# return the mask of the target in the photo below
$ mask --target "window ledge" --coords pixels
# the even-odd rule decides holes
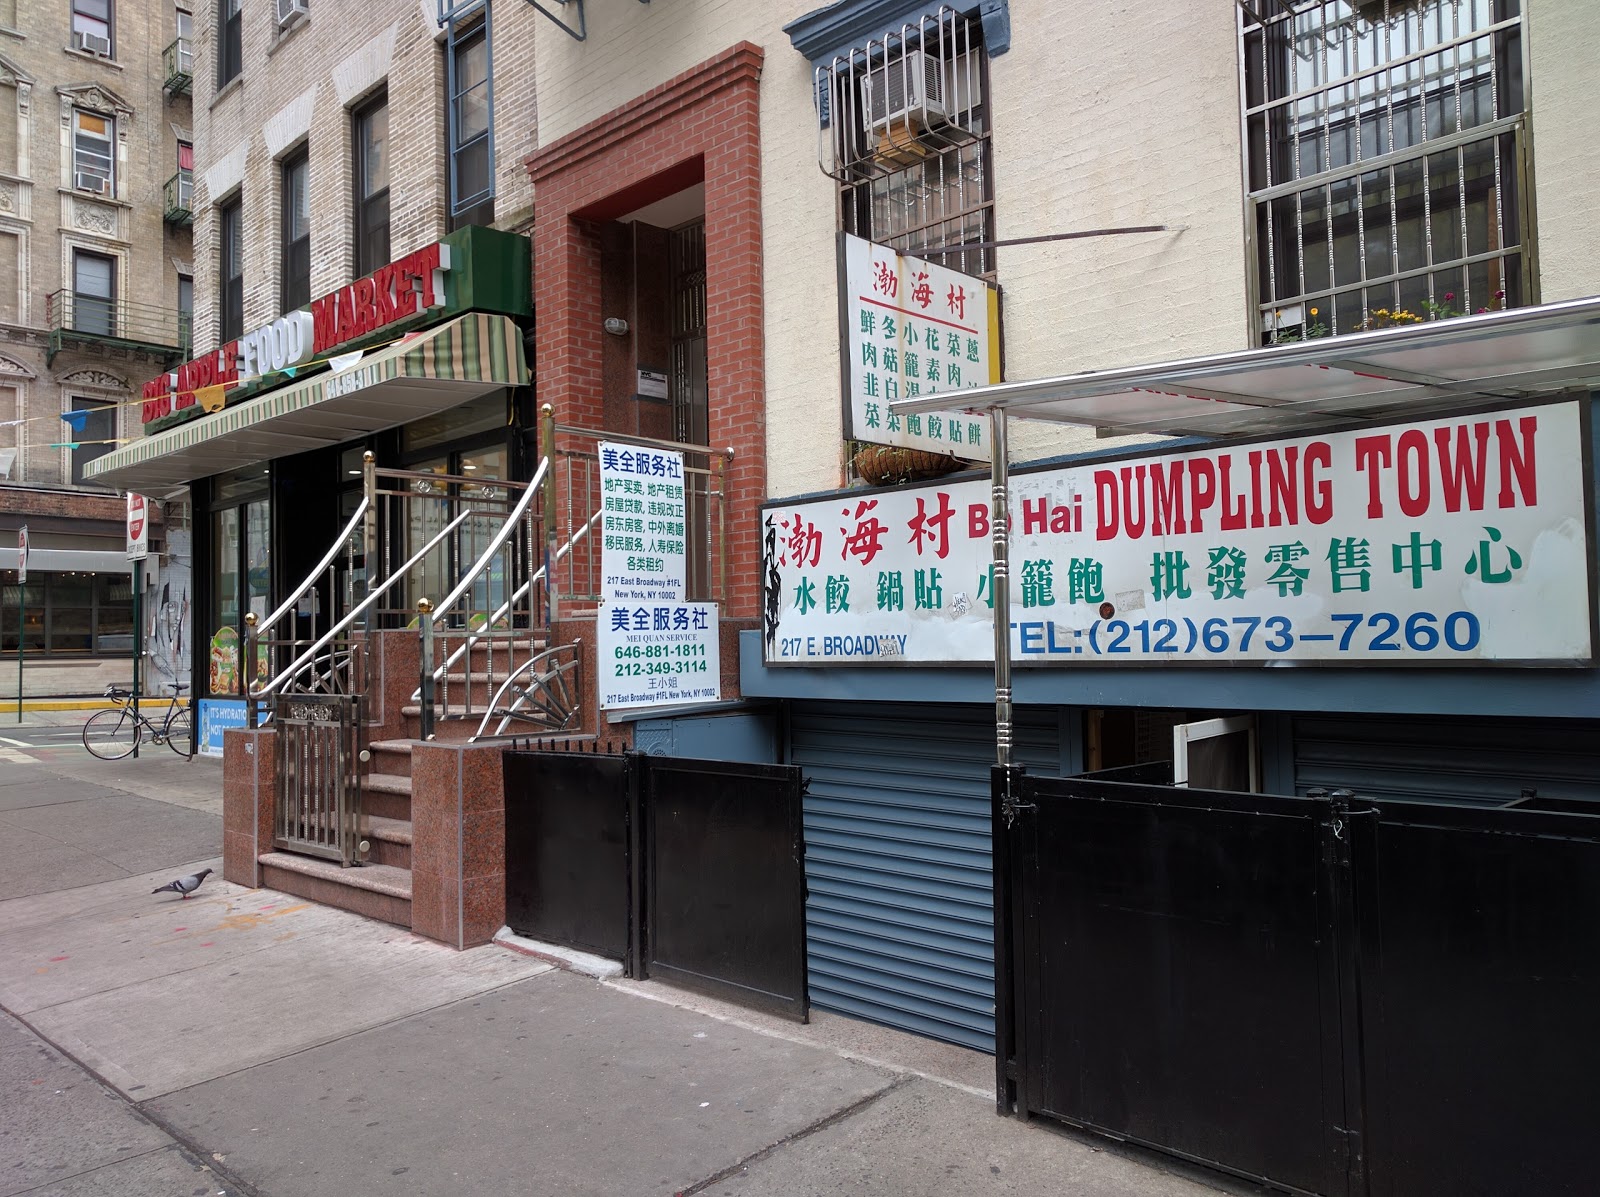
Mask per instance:
[[[208,108],[213,109],[226,98],[234,92],[243,87],[244,75],[242,71],[216,90]]]
[[[278,26],[273,40],[267,50],[267,54],[270,58],[290,39],[303,29],[308,27],[310,23],[309,15],[299,15],[286,27]]]
[[[87,201],[132,211],[134,206],[130,201],[111,195],[100,194],[68,187],[61,187],[57,189],[60,194],[71,196]]]
[[[18,40],[26,40],[26,34],[20,30],[3,25],[0,25],[0,33],[14,38]]]
[[[109,67],[118,71],[124,71],[126,68],[112,58],[108,58],[78,50],[70,46],[62,46],[63,52],[75,58]]]

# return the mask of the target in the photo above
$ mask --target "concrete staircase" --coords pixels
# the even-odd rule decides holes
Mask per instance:
[[[403,927],[412,928],[412,751],[420,741],[422,706],[407,700],[399,705],[398,718],[383,719],[369,730],[376,738],[368,742],[369,759],[362,783],[361,834],[370,846],[364,865],[344,868],[336,862],[278,850],[258,856],[264,886]],[[504,676],[503,664],[495,678],[479,666],[482,650],[476,648],[449,679],[450,707],[435,703],[434,741],[465,741],[476,732],[485,706]],[[370,684],[374,693],[404,694],[404,686],[387,685],[379,667],[374,669]],[[474,706],[470,719],[461,701],[469,692]],[[402,672],[414,691],[416,671],[413,667]],[[526,658],[527,642],[517,645]]]

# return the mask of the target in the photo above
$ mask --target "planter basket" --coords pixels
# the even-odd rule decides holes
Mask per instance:
[[[966,463],[951,455],[901,447],[868,445],[861,448],[853,455],[852,462],[856,474],[873,485],[884,485],[935,478],[962,468]]]

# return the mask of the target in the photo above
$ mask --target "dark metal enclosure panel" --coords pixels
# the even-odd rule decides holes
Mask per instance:
[[[653,757],[647,763],[644,794],[647,891],[644,975],[653,976],[798,1019],[806,1017],[804,882],[801,854],[801,773],[795,767]]]
[[[573,753],[509,752],[504,754],[506,815],[506,901],[508,926],[534,939],[569,946],[617,960],[626,959],[629,942],[628,807],[624,757]]]
[[[1361,913],[1362,1020],[1368,1101],[1368,1154],[1372,1193],[1381,1197],[1434,1193],[1504,1197],[1551,1197],[1595,1193],[1594,1131],[1600,1070],[1600,918],[1600,817],[1444,809],[1389,803],[1360,830],[1355,846],[1369,863],[1358,875],[1357,908]]]
[[[1292,719],[1295,789],[1302,794],[1311,788],[1349,789],[1366,798],[1497,806],[1517,799],[1523,789],[1536,789],[1540,797],[1593,802],[1600,811],[1600,721],[1454,717],[1442,718],[1306,715]]]
[[[981,706],[795,703],[791,719],[791,759],[808,778],[804,809],[808,979],[811,1005],[988,1052],[994,1051],[994,973],[989,771],[995,757],[993,709]],[[1019,708],[1016,733],[1018,761],[1045,774],[1058,775],[1061,767],[1060,715],[1058,709]]]
[[[1313,1192],[1343,1192],[1330,1141],[1338,1112],[1325,1108],[1327,912],[1319,895],[1321,870],[1315,808],[1290,799],[1026,777],[1022,793],[1037,809],[1029,811],[1022,874],[1027,1052],[1027,1107],[1234,1170]]]

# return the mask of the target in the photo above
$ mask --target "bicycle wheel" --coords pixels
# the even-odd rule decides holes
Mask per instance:
[[[193,748],[191,716],[188,709],[180,709],[175,712],[166,724],[164,729],[167,745],[176,753],[186,759],[192,758]]]
[[[124,709],[98,711],[84,725],[82,735],[84,746],[92,755],[105,760],[121,759],[131,754],[140,741],[143,732],[132,712]]]

